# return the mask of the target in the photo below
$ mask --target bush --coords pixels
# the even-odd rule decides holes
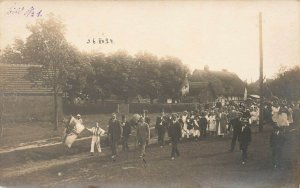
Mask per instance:
[[[93,104],[88,103],[84,104],[64,104],[63,106],[63,110],[64,114],[71,114],[75,115],[79,113],[80,114],[107,114],[112,113],[117,111],[118,104],[114,103],[103,103]]]
[[[187,103],[169,104],[159,104],[137,103],[133,103],[129,105],[129,112],[132,113],[143,113],[143,110],[148,110],[149,113],[158,113],[162,112],[162,110],[167,113],[178,112],[186,110],[195,110],[199,104],[195,103]]]

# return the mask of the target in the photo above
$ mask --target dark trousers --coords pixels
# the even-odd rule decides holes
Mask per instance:
[[[175,153],[178,157],[179,156],[179,152],[177,147],[178,143],[178,140],[172,140],[172,148],[171,157],[175,157]]]
[[[111,145],[112,155],[117,155],[117,144],[118,142],[114,140],[111,140]]]
[[[204,128],[201,128],[201,136],[206,137],[207,136],[207,132],[206,127],[202,127]]]
[[[125,136],[124,135],[123,140],[122,147],[123,151],[128,150],[129,150],[128,141],[129,137]]]
[[[279,168],[282,164],[282,148],[272,148],[272,164],[278,166]]]
[[[240,146],[240,147],[242,151],[242,161],[245,162],[248,158],[247,149],[248,151],[248,143],[242,143]]]
[[[235,147],[238,136],[238,134],[237,133],[233,133],[233,135],[231,143],[231,150],[229,151],[233,152]]]
[[[165,138],[165,131],[158,131],[158,143],[161,147],[162,146],[165,144],[164,136]]]

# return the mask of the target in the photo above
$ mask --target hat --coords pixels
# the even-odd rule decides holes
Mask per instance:
[[[76,117],[81,117],[80,113],[79,115],[78,113]]]

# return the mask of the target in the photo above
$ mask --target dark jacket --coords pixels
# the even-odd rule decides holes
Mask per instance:
[[[120,121],[118,120],[113,121],[111,118],[109,121],[108,135],[109,133],[111,141],[119,141],[121,137],[122,133],[122,127]]]
[[[199,121],[199,125],[201,130],[206,130],[208,122],[206,118],[204,117],[200,117]]]
[[[241,145],[242,144],[250,144],[251,140],[251,130],[249,126],[250,125],[248,125],[243,128],[241,132],[238,139]]]
[[[145,122],[150,126],[151,119],[149,118],[151,117],[146,116],[145,118]]]
[[[238,119],[240,118],[235,118],[231,120],[230,123],[233,129],[233,134],[238,135],[241,133],[242,129],[242,124],[240,120]]]
[[[125,122],[121,122],[122,127],[123,131],[123,137],[124,137],[128,138],[131,133],[131,126],[129,122],[127,121]]]
[[[172,141],[178,141],[181,137],[181,126],[179,122],[178,121],[174,122],[173,121],[170,123],[169,132],[170,136]]]
[[[149,125],[145,122],[143,123],[142,122],[138,123],[138,124],[136,132],[137,140],[142,143],[143,142],[149,141],[150,137],[150,130]]]
[[[278,130],[274,130],[271,135],[270,138],[270,146],[274,149],[279,149],[283,148],[286,140],[285,136],[283,132]]]
[[[160,133],[165,132],[167,128],[167,121],[163,118],[165,117],[157,117],[156,122],[155,129]]]

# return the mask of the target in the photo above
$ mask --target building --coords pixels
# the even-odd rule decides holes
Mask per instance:
[[[44,121],[48,121],[53,120],[54,114],[54,100],[52,88],[42,86],[41,81],[31,81],[26,78],[28,74],[29,68],[38,65],[11,64],[0,64],[0,114],[2,117],[2,121]],[[59,94],[58,101],[58,112],[60,117],[62,117],[62,96],[63,95]]]
[[[223,103],[226,101],[234,100],[235,101],[242,100],[244,94],[245,84],[235,73],[229,72],[225,69],[221,71],[210,71],[207,65],[203,70],[196,69],[192,74],[189,79],[189,92],[187,96],[186,94],[185,100],[192,97],[194,102],[206,103],[209,102],[219,101]]]

